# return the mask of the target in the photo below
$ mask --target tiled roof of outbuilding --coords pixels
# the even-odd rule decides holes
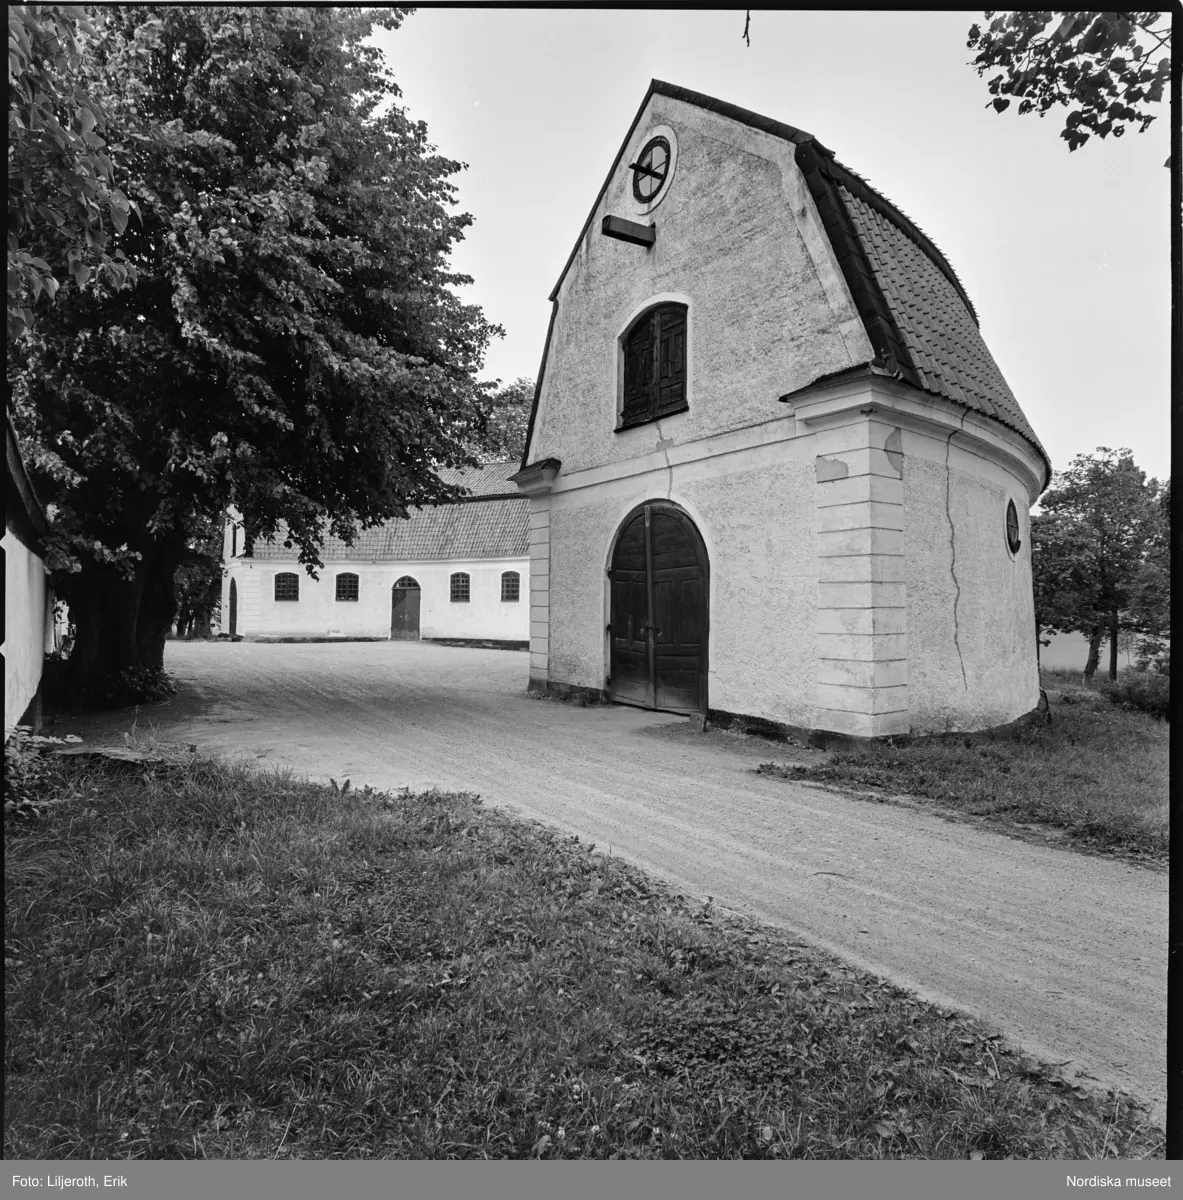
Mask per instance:
[[[474,497],[457,503],[413,509],[405,519],[393,519],[371,529],[360,531],[352,547],[335,537],[326,538],[320,554],[325,563],[333,561],[379,560],[404,561],[524,557],[529,550],[529,500],[506,480],[517,470],[515,463],[495,463],[476,468],[441,468],[438,475],[446,482],[469,488]],[[283,546],[287,531],[281,528],[274,540],[254,543],[253,558],[267,561],[296,561],[297,551]]]
[[[476,467],[440,468],[437,473],[443,482],[460,486],[469,490],[473,497],[508,496],[519,497],[520,493],[510,479],[518,468],[515,462],[487,463]]]
[[[921,387],[988,415],[1017,430],[1042,451],[1042,447],[981,336],[979,329],[951,282],[915,242],[896,225],[843,187],[839,189],[915,370]]]
[[[973,306],[945,257],[911,221],[856,174],[838,163],[830,152],[815,142],[797,145],[796,155],[841,269],[875,351],[875,365],[917,387],[999,420],[1029,441],[1045,460],[1045,483],[1052,473],[1049,459],[983,340]]]
[[[686,102],[793,143],[796,161],[805,178],[840,267],[875,352],[874,365],[919,388],[988,415],[1021,434],[1038,450],[1046,465],[1045,482],[1051,478],[1050,461],[979,333],[977,315],[959,279],[939,249],[906,215],[841,163],[812,135],[788,125],[688,89],[654,79],[621,148],[623,153],[653,94]],[[616,168],[615,161],[588,220],[592,219]],[[551,295],[556,299],[563,277]],[[586,234],[586,224],[575,249]]]

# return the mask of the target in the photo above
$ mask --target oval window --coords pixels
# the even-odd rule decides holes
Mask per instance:
[[[1019,523],[1016,506],[1013,501],[1008,501],[1006,513],[1006,536],[1008,548],[1012,554],[1016,554],[1021,546]]]

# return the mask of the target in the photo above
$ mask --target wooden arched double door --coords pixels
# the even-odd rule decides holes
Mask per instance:
[[[642,504],[624,519],[609,570],[611,599],[609,696],[616,701],[667,711],[705,713],[707,705],[709,606],[709,564],[703,540],[692,520],[682,509],[665,500]]]

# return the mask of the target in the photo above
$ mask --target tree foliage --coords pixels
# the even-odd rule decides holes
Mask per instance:
[[[122,290],[96,275],[61,293],[26,336],[10,346],[9,375],[18,426],[32,443],[33,475],[54,512],[51,550],[57,589],[69,601],[79,634],[71,662],[82,691],[99,676],[161,664],[164,634],[175,614],[175,570],[231,504],[244,514],[251,536],[268,536],[283,524],[302,561],[315,569],[326,532],[345,538],[417,505],[453,498],[435,468],[473,461],[469,447],[483,422],[485,385],[474,382],[490,337],[500,332],[453,292],[469,279],[449,271],[448,253],[472,219],[451,211],[458,163],[437,155],[422,124],[407,117],[378,50],[364,44],[375,23],[397,28],[402,10],[159,6],[112,7],[86,70],[105,119],[113,183],[139,210],[107,243],[136,273]]]
[[[1171,484],[1168,478],[1157,499],[1157,517],[1142,566],[1132,591],[1129,614],[1131,626],[1142,635],[1139,640],[1139,666],[1152,667],[1169,674],[1170,646],[1171,506]]]
[[[176,594],[176,631],[178,637],[208,637],[220,608],[223,571],[224,528],[220,522],[211,524],[204,536],[197,536],[191,540],[174,573],[174,582]]]
[[[9,144],[7,329],[9,338],[18,337],[34,322],[33,306],[43,296],[51,302],[67,276],[79,287],[97,272],[109,287],[119,288],[135,276],[121,249],[109,252],[110,232],[122,233],[135,205],[112,183],[115,169],[104,139],[107,115],[92,91],[93,50],[105,34],[102,13],[90,17],[82,6],[16,5],[8,7]]]
[[[1077,456],[1066,471],[1057,474],[1041,501],[1041,512],[1032,519],[1032,555],[1037,629],[1039,633],[1079,631],[1091,640],[1086,675],[1093,675],[1101,642],[1107,636],[1110,643],[1109,677],[1116,679],[1118,639],[1123,631],[1161,635],[1169,604],[1169,552],[1160,485],[1136,466],[1129,450],[1100,447],[1094,454]]]
[[[1120,137],[1131,125],[1144,132],[1156,117],[1145,106],[1161,102],[1172,70],[1169,54],[1170,14],[1155,12],[1054,12],[1024,11],[1001,13],[986,11],[984,27],[976,24],[969,30],[968,47],[979,52],[972,63],[980,76],[998,67],[1002,69],[988,80],[992,106],[1001,113],[1016,99],[1020,115],[1035,111],[1042,117],[1056,105],[1070,108],[1061,134],[1072,151],[1085,143],[1091,135]]]
[[[487,425],[477,444],[476,455],[485,462],[519,461],[525,449],[525,441],[535,390],[534,380],[524,377],[520,378],[489,396]]]

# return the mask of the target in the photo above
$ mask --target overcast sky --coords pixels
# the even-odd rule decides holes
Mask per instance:
[[[506,332],[491,348],[484,377],[509,381],[538,371],[550,310],[548,299],[652,77],[693,89],[809,131],[923,229],[947,256],[977,309],[986,342],[1057,469],[1099,446],[1130,447],[1139,466],[1161,479],[1169,475],[1169,236],[1168,107],[1146,133],[1089,142],[1071,155],[1059,134],[1063,117],[993,113],[985,83],[968,64],[967,29],[982,13],[753,12],[748,47],[744,45],[742,11],[497,9],[420,9],[395,33],[377,33],[412,118],[424,120],[440,153],[469,164],[457,178],[459,207],[476,219],[452,260],[476,281],[462,293]]]

